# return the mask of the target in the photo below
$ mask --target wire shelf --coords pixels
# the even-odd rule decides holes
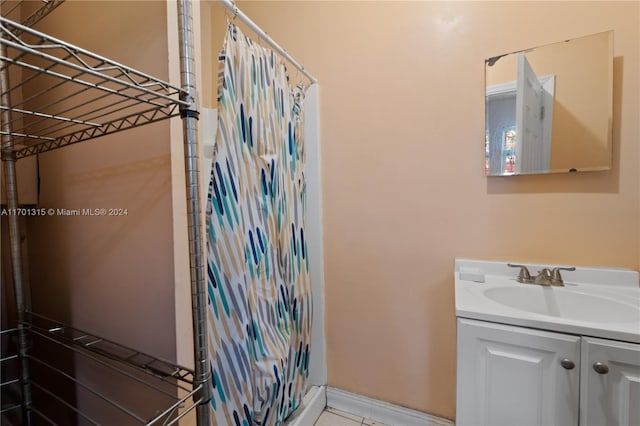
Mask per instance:
[[[51,12],[66,0],[40,0],[36,1],[32,0],[0,0],[0,14],[4,17],[20,23],[25,26],[31,27]]]
[[[178,115],[181,106],[188,106],[186,91],[153,77],[0,16],[0,39],[2,50],[0,71],[6,71],[9,78],[18,74],[17,83],[10,82],[1,94],[10,97],[9,105],[1,105],[1,109],[10,112],[9,132],[1,131],[3,136],[10,136],[10,143],[18,159],[101,136],[166,119]]]
[[[202,386],[193,387],[193,371],[39,315],[30,313],[28,323],[23,324],[33,343],[26,356],[32,372],[29,381],[34,397],[30,412],[38,424],[64,424],[74,417],[82,424],[98,425],[107,423],[154,425],[173,425],[186,416],[194,413],[193,409],[200,403],[199,396]],[[0,412],[4,423],[19,423],[22,409],[20,382],[15,348],[9,340],[18,333],[18,329],[2,330],[3,341],[1,390],[3,404]],[[79,399],[85,403],[78,404]]]
[[[11,339],[17,336],[18,329],[14,328],[0,331],[0,337],[1,341],[0,348],[0,384],[1,400],[0,415],[2,419],[1,424],[12,424],[9,422],[5,422],[5,418],[10,418],[14,413],[18,413],[22,407],[20,381],[18,371],[18,358],[16,346],[12,345]]]
[[[8,205],[17,205],[17,195],[14,156],[18,159],[177,116],[183,112],[187,189],[198,188],[193,152],[197,151],[196,97],[190,0],[178,0],[178,27],[182,89],[146,74],[30,28],[65,0],[0,0],[0,136],[7,180]],[[1,332],[2,348],[0,385],[2,405],[0,415],[2,424],[44,424],[119,424],[171,425],[193,412],[199,425],[210,425],[208,406],[211,384],[206,341],[206,295],[204,281],[199,275],[201,251],[198,238],[190,238],[192,300],[194,307],[194,334],[199,339],[194,351],[195,372],[42,316],[30,313],[25,317],[21,257],[12,255],[18,328]],[[12,215],[9,219],[12,253],[20,253],[17,220]],[[199,219],[195,210],[190,214],[189,235],[197,235]],[[187,204],[198,205],[198,190],[187,193]]]

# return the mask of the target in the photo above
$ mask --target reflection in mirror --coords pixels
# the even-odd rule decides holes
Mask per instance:
[[[613,32],[610,31],[486,59],[486,90],[485,173],[490,176],[607,170],[611,167],[612,111],[613,77]]]

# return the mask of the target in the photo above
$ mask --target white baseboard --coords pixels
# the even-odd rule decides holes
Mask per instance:
[[[326,386],[312,386],[304,397],[301,407],[286,422],[287,426],[313,426],[322,413],[326,406]]]
[[[327,387],[326,392],[326,404],[327,406],[370,419],[392,426],[452,426],[456,424],[450,420],[431,415],[425,413],[349,392],[331,387]]]

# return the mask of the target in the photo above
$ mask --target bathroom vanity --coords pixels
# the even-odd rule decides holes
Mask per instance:
[[[640,425],[640,289],[637,272],[619,269],[578,267],[575,271],[562,271],[563,285],[544,285],[517,282],[519,273],[504,263],[458,259],[455,266],[455,280],[457,327],[457,425]],[[549,266],[527,264],[532,274]]]

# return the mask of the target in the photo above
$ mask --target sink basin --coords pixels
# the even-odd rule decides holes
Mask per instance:
[[[615,300],[601,296],[563,288],[523,284],[518,286],[493,287],[485,290],[484,295],[491,300],[511,308],[533,313],[572,320],[593,322],[612,323],[640,322],[640,306]]]
[[[568,334],[579,335],[636,343],[640,343],[640,274],[636,271],[620,268],[594,267],[581,266],[572,271],[562,271],[565,287],[548,287],[532,284],[517,283],[517,271],[502,262],[466,259],[455,259],[455,293],[456,317],[505,324]],[[531,263],[526,265],[531,272],[563,265],[544,265]]]

